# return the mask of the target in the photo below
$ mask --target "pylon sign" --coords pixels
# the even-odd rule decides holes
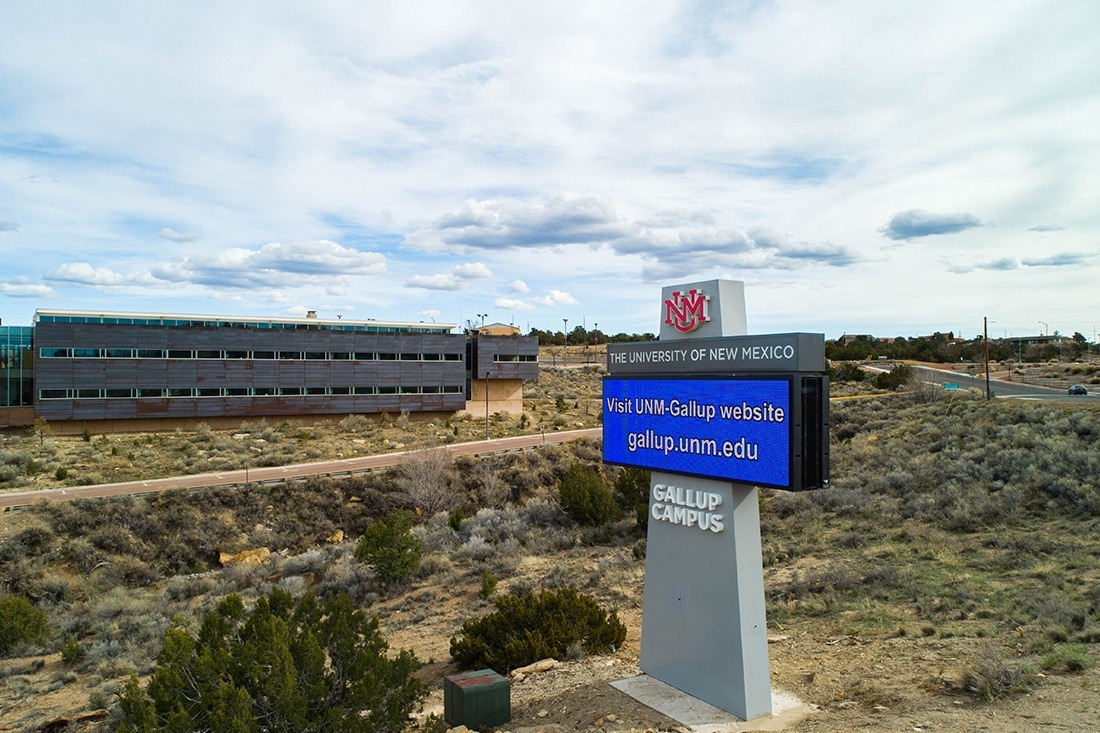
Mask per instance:
[[[651,469],[640,666],[643,673],[746,720],[768,714],[772,710],[760,535],[758,487],[797,490],[825,487],[828,482],[828,395],[823,334],[793,333],[748,336],[742,283],[727,279],[667,286],[662,291],[659,342],[608,345],[608,375],[602,384],[603,450],[605,462]]]

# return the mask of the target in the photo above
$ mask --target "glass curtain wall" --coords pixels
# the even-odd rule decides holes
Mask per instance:
[[[33,327],[10,327],[0,326],[0,407],[20,407],[33,405]]]

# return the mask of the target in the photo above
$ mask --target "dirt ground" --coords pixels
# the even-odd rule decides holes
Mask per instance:
[[[820,621],[769,629],[769,648],[772,686],[799,697],[811,710],[800,722],[781,730],[824,733],[859,730],[880,731],[1100,731],[1100,670],[1094,668],[1078,675],[1036,676],[1031,691],[1012,699],[987,702],[959,690],[963,659],[970,661],[992,642],[971,638],[859,638],[831,633],[832,622]],[[678,723],[611,687],[610,682],[639,675],[643,563],[629,560],[629,550],[593,549],[554,559],[526,559],[518,576],[538,578],[549,564],[567,561],[603,570],[607,585],[616,592],[618,615],[628,629],[627,642],[614,655],[562,661],[550,669],[513,678],[511,690],[512,722],[501,729],[518,733],[581,731],[663,731],[684,730]],[[460,671],[447,664],[450,637],[470,608],[468,595],[460,592],[434,609],[431,617],[403,628],[399,613],[388,620],[391,649],[411,648],[421,660],[433,660],[423,671],[432,693],[423,713],[443,714],[442,677]],[[1028,630],[1021,629],[1017,642],[1023,648]],[[407,600],[395,599],[390,606],[408,606]],[[609,563],[607,552],[620,553]]]
[[[1100,670],[1095,668],[1076,675],[1035,676],[1029,692],[1010,699],[985,702],[959,690],[962,660],[972,661],[990,641],[971,638],[866,638],[833,634],[834,621],[818,619],[769,630],[771,685],[798,697],[811,708],[807,717],[782,730],[825,733],[848,731],[1100,731]],[[512,578],[500,585],[504,593],[509,583],[537,581],[555,566],[569,566],[572,572],[600,578],[599,587],[585,588],[616,610],[628,630],[627,642],[613,655],[561,661],[547,669],[514,676],[511,688],[512,722],[501,729],[518,733],[581,731],[683,731],[679,724],[611,687],[610,682],[638,675],[644,563],[633,558],[629,548],[576,548],[552,557],[524,557]],[[477,598],[477,581],[471,577],[443,578],[420,584],[374,608],[392,650],[411,649],[425,664],[421,676],[431,689],[421,717],[443,713],[442,677],[461,671],[450,664],[449,641],[464,619],[492,611],[492,603]],[[4,677],[0,691],[0,731],[100,731],[105,721],[88,710],[89,685],[102,682],[78,678],[55,655],[4,660]],[[1021,629],[1016,641],[1022,649],[1030,631]],[[81,713],[89,718],[81,724],[66,725]]]

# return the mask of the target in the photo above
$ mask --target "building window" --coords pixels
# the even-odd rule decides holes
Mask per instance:
[[[43,389],[39,391],[39,399],[65,399],[69,397],[68,390],[62,389]]]
[[[107,358],[133,358],[133,349],[125,349],[109,348],[105,350]]]
[[[71,349],[54,347],[42,347],[40,350],[40,356],[44,358],[67,358],[71,357]]]
[[[130,389],[109,388],[105,390],[105,396],[108,398],[132,398],[134,395],[134,390]]]

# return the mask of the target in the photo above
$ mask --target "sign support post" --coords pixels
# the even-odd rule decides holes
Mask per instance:
[[[651,469],[640,666],[643,673],[747,721],[772,712],[759,513],[759,485],[780,488],[816,488],[827,484],[828,412],[823,336],[814,334],[747,335],[743,283],[720,280],[664,288],[661,341],[617,346],[608,353],[609,376],[603,381],[604,461]]]
[[[709,532],[691,533],[698,547],[685,547],[680,535],[684,527],[660,521],[648,521],[640,667],[643,672],[746,720],[772,713],[759,517],[758,492],[755,487],[691,478],[656,471],[651,473],[651,513],[655,487],[688,484],[691,489],[716,489],[729,509],[724,513],[726,536],[719,542],[705,542],[723,536]],[[718,281],[664,289],[663,302],[675,300],[673,293],[720,293],[719,310],[705,313],[719,329],[717,336],[740,336],[748,332],[742,282]],[[666,312],[660,331],[662,341],[689,340],[691,336],[676,326],[674,309],[671,319]]]

